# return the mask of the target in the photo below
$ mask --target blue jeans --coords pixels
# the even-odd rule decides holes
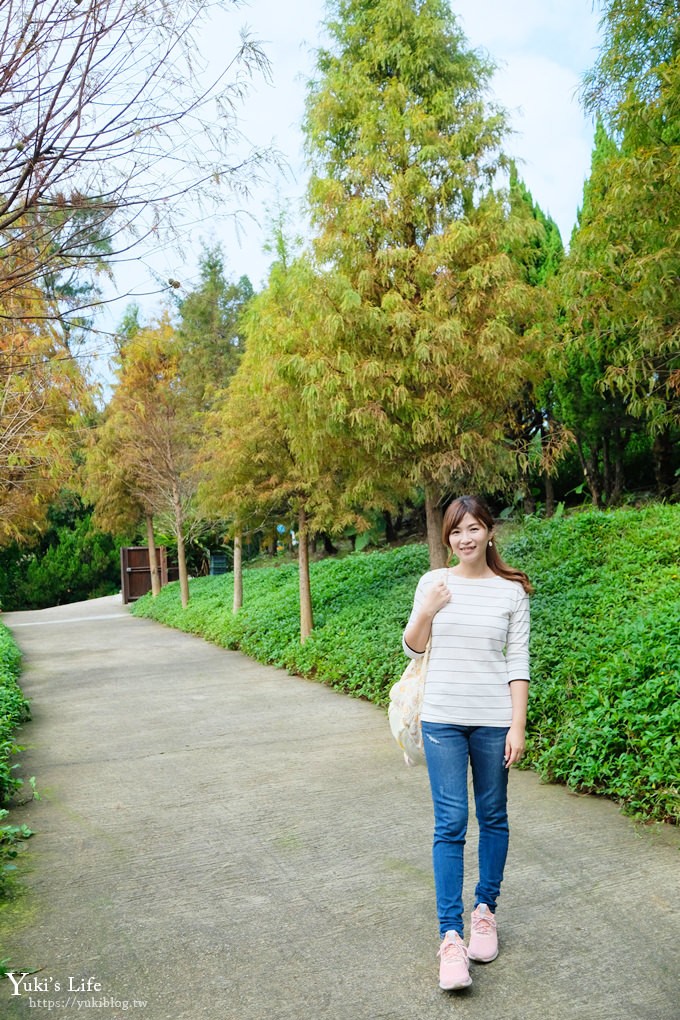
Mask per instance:
[[[421,727],[434,807],[433,859],[436,899],[441,935],[448,931],[456,931],[463,937],[463,860],[468,818],[468,760],[471,764],[476,812],[479,828],[479,880],[475,890],[475,906],[484,902],[493,913],[500,890],[507,853],[509,836],[507,805],[508,772],[503,763],[505,740],[508,729],[503,727],[468,726],[423,722]]]

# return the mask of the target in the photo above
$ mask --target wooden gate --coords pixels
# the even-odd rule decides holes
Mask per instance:
[[[120,549],[121,557],[121,588],[123,605],[134,601],[151,590],[151,576],[148,547],[124,547]],[[168,565],[166,547],[157,547],[157,556],[160,582],[163,586],[168,583]]]

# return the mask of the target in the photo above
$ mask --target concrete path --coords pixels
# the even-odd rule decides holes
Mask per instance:
[[[678,979],[680,833],[668,827],[638,827],[607,802],[542,785],[533,774],[514,772],[511,778],[511,851],[498,916],[503,951],[494,964],[474,967],[471,990],[446,994],[437,988],[436,929],[430,859],[431,808],[424,770],[403,767],[381,710],[149,621],[135,619],[113,598],[3,617],[25,653],[24,691],[33,704],[33,721],[24,730],[23,772],[36,777],[42,798],[13,813],[36,831],[26,855],[25,894],[11,910],[1,912],[0,958],[9,957],[16,970],[37,971],[16,989],[10,981],[0,982],[0,1017],[137,1017],[141,1020],[485,1020],[676,1020],[680,1015]],[[470,833],[467,902],[471,901],[476,836]]]

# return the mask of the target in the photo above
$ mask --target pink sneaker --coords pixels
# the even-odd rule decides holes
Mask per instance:
[[[498,956],[498,941],[495,917],[486,904],[479,904],[471,916],[471,933],[468,954],[471,960],[487,963],[492,961]]]
[[[461,989],[469,986],[472,982],[468,968],[468,953],[464,941],[456,931],[448,931],[444,937],[438,954],[440,958],[440,987],[445,990]]]

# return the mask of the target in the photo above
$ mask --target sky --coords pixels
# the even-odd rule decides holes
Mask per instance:
[[[257,146],[275,145],[287,162],[286,172],[271,171],[268,179],[254,189],[249,200],[229,199],[222,214],[196,221],[179,243],[139,257],[117,268],[115,285],[106,289],[108,304],[99,324],[104,332],[115,329],[129,303],[136,300],[145,320],[159,313],[164,303],[157,280],[177,279],[181,285],[180,295],[196,285],[201,245],[222,245],[227,277],[235,280],[246,273],[257,290],[265,283],[271,258],[264,250],[268,232],[268,218],[279,203],[291,213],[294,225],[306,183],[301,131],[306,83],[313,74],[315,49],[323,42],[324,0],[251,0],[208,25],[204,34],[205,56],[217,69],[236,48],[239,30],[245,26],[260,41],[271,62],[271,83],[257,81],[239,111],[239,130]],[[581,76],[595,62],[599,16],[590,0],[453,0],[450,4],[471,47],[483,51],[498,67],[491,83],[491,97],[509,111],[513,131],[504,149],[518,160],[520,173],[536,202],[555,219],[567,244],[589,170],[594,128],[577,101]],[[237,229],[233,214],[240,209]]]

